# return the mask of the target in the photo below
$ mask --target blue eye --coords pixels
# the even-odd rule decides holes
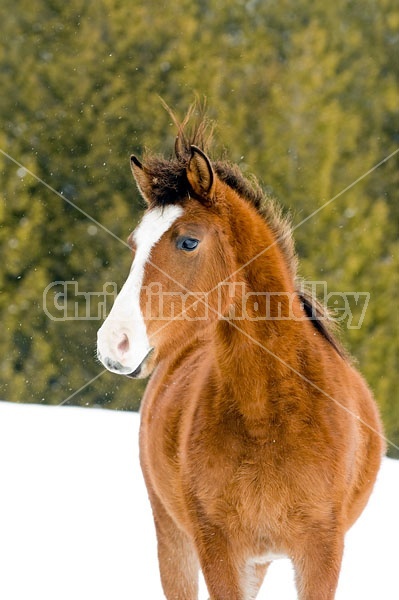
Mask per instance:
[[[177,248],[183,250],[188,251],[192,251],[196,249],[199,243],[199,240],[193,238],[187,237],[182,237],[177,240],[176,244]]]

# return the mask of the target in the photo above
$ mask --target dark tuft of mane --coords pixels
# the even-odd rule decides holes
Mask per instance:
[[[325,306],[321,303],[307,290],[301,288],[297,293],[307,317],[311,320],[314,327],[333,347],[340,356],[346,360],[348,356],[345,350],[338,341],[335,336],[334,333],[337,328],[336,324],[332,322],[331,318],[328,311]]]
[[[178,131],[175,143],[175,155],[168,159],[158,155],[147,153],[144,158],[145,169],[152,179],[152,206],[163,206],[176,203],[186,198],[190,191],[186,170],[191,157],[191,146],[195,145],[208,154],[211,143],[214,126],[205,113],[205,106],[194,101],[181,124],[177,119],[171,109],[163,102]],[[238,166],[223,160],[212,161],[212,166],[219,179],[226,184],[252,205],[267,222],[284,257],[293,279],[297,282],[297,261],[290,219],[274,199],[267,197],[254,176],[250,180],[243,175]],[[327,310],[318,300],[300,286],[298,281],[297,292],[306,313],[316,329],[334,348],[340,356],[345,357],[345,352],[340,346],[332,332],[331,320]]]

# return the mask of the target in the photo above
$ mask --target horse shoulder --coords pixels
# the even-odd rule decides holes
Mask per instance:
[[[204,372],[203,349],[194,350],[184,361],[166,361],[158,366],[148,385],[142,402],[140,434],[140,459],[147,485],[151,485],[160,499],[166,504],[171,513],[184,513],[183,501],[184,473],[187,469],[187,448],[192,432],[196,406],[201,389],[197,381],[199,364]]]

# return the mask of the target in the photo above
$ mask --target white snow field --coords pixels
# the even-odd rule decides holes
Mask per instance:
[[[158,571],[155,536],[150,508],[138,461],[138,437],[139,415],[132,413],[95,409],[0,403],[0,599],[7,600],[163,600]],[[374,491],[366,511],[348,534],[337,600],[382,600],[399,598],[399,461],[385,459]],[[258,598],[268,600],[294,600],[296,596],[291,566],[288,560],[273,562]],[[200,600],[209,597],[202,584]]]

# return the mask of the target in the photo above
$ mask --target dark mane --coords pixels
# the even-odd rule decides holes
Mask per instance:
[[[295,280],[297,273],[297,259],[289,216],[284,215],[282,209],[273,198],[267,197],[254,176],[250,180],[243,176],[238,166],[229,163],[225,161],[216,161],[213,165],[218,177],[254,206],[261,216],[265,219],[272,231],[279,247],[284,256],[292,276]]]
[[[346,360],[348,360],[349,356],[343,347],[336,338],[335,333],[338,329],[336,324],[331,319],[328,309],[312,295],[312,293],[304,288],[302,281],[302,286],[297,286],[297,293],[307,317],[311,320],[314,327],[333,347],[340,356]]]
[[[237,165],[224,160],[214,160],[212,166],[219,179],[229,186],[254,207],[267,222],[284,257],[292,277],[297,283],[297,292],[306,314],[316,329],[334,348],[343,358],[346,354],[332,333],[331,321],[328,311],[320,302],[304,289],[297,278],[297,260],[290,219],[274,199],[266,196],[255,177],[249,179],[244,176]],[[205,107],[195,102],[190,108],[184,120],[180,123],[168,106],[164,104],[178,131],[175,143],[175,155],[168,159],[162,156],[146,153],[144,160],[146,170],[152,178],[152,205],[163,206],[181,201],[188,195],[190,188],[186,174],[186,168],[191,157],[191,146],[195,145],[208,155],[214,127],[205,114]]]

